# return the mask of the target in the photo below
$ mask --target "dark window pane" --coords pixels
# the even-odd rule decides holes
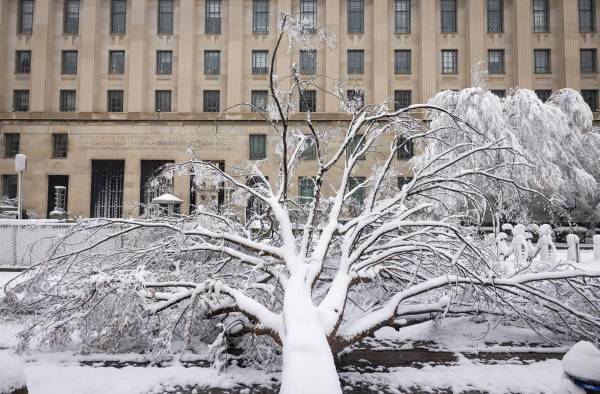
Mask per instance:
[[[350,177],[348,180],[348,192],[354,191],[351,196],[352,201],[360,206],[364,205],[365,191],[365,186],[360,186],[365,183],[366,179],[365,177]]]
[[[265,90],[253,90],[251,93],[251,97],[252,111],[254,112],[261,111],[266,111],[267,107],[268,99],[268,92]]]
[[[252,160],[258,160],[266,158],[266,135],[261,134],[259,135],[250,135],[249,157]]]
[[[488,50],[488,74],[502,74],[505,72],[504,61],[504,50]]]
[[[220,108],[220,91],[216,90],[205,90],[203,93],[203,108],[204,112],[219,112]]]
[[[157,51],[156,60],[156,74],[172,74],[172,51]]]
[[[457,25],[456,4],[456,0],[440,0],[441,14],[441,31],[444,33],[452,33],[457,32]]]
[[[347,74],[364,74],[364,50],[347,50]]]
[[[315,160],[317,155],[317,146],[314,137],[309,136],[308,135],[304,141],[304,142],[301,154],[300,155],[300,159],[303,160]]]
[[[220,51],[216,50],[208,50],[204,52],[204,74],[220,74]]]
[[[413,141],[412,140],[408,140],[402,137],[400,137],[398,141],[397,150],[397,159],[400,160],[407,160],[413,157],[414,153]]]
[[[457,62],[458,56],[458,50],[442,50],[442,73],[447,74],[452,74],[458,72],[458,66]]]
[[[13,199],[17,197],[18,191],[18,176],[12,174],[10,175],[2,175],[2,197]]]
[[[504,90],[497,90],[492,89],[494,90],[490,90],[490,92],[500,98],[505,98],[506,96],[506,91]]]
[[[16,51],[15,60],[15,73],[24,74],[29,74],[31,70],[31,51],[27,50],[20,50]]]
[[[535,73],[542,74],[551,72],[550,51],[549,49],[535,49],[534,53]]]
[[[111,0],[111,11],[110,30],[111,34],[126,34],[126,20],[127,0]]]
[[[205,31],[205,33],[210,34],[221,34],[221,0],[207,0],[206,3]]]
[[[300,112],[316,112],[316,91],[314,90],[306,90],[303,92],[303,96],[304,97],[300,98]]]
[[[60,90],[60,99],[59,108],[60,112],[75,112],[76,108],[76,90]]]
[[[269,0],[253,0],[253,33],[268,33],[269,17]]]
[[[70,75],[77,74],[78,51],[69,50],[67,51],[62,51],[62,74],[68,74]]]
[[[13,110],[17,112],[25,112],[29,111],[29,90],[15,90],[13,93]]]
[[[79,20],[80,4],[79,0],[65,0],[64,19],[64,34],[78,34],[79,30]]]
[[[364,29],[364,0],[347,0],[347,27],[348,33],[363,33]]]
[[[109,90],[107,93],[107,108],[108,112],[123,112],[123,101],[124,103],[123,94],[123,90]]]
[[[32,33],[33,23],[34,4],[34,0],[20,0],[18,12],[19,12],[18,19],[17,29],[18,33],[23,33],[27,34]]]
[[[599,109],[598,90],[583,90],[582,89],[581,94],[584,100],[589,106],[591,110],[595,112],[600,110]]]
[[[308,204],[313,200],[313,196],[315,187],[315,179],[312,177],[299,177],[298,184],[298,200],[299,204]]]
[[[348,145],[346,150],[347,158],[350,158],[351,155],[354,155],[358,153],[364,146],[365,141],[364,136],[363,134],[356,134]],[[367,155],[363,153],[363,154],[358,157],[358,160],[365,160]]]
[[[354,112],[358,110],[363,107],[365,103],[364,100],[364,92],[360,90],[347,90],[346,96],[348,103],[348,111]]]
[[[269,66],[268,51],[260,50],[253,50],[252,53],[252,74],[264,74],[268,73]]]
[[[173,0],[159,0],[158,21],[158,34],[172,34],[173,32],[174,7]]]
[[[5,133],[4,136],[5,149],[4,154],[5,152],[5,157],[13,157],[20,152],[20,134],[16,133]]]
[[[581,73],[597,73],[597,49],[580,49],[580,65]]]
[[[547,0],[533,0],[533,6],[534,28],[534,32],[548,32],[548,7]]]
[[[304,74],[316,74],[316,50],[300,50],[300,72]]]
[[[535,90],[535,92],[539,100],[543,101],[541,102],[546,102],[552,94],[552,91],[550,90]]]
[[[395,68],[395,73],[400,74],[406,74],[411,73],[411,50],[394,50],[395,58],[395,62],[394,60]]]
[[[595,32],[596,28],[595,23],[595,0],[579,0],[579,28],[580,32]]]
[[[487,24],[489,33],[499,33],[503,32],[503,0],[487,0]]]
[[[53,158],[66,158],[68,149],[68,134],[52,134],[53,142]]]
[[[411,27],[411,11],[410,0],[395,0],[394,16],[395,22],[395,33],[410,33]]]
[[[124,74],[125,55],[125,51],[109,51],[109,74]]]
[[[412,98],[412,94],[410,90],[396,90],[394,93],[394,99],[395,103],[394,104],[395,110],[399,110],[400,109],[405,108],[411,105]]]
[[[413,181],[413,177],[404,176],[400,175],[402,176],[399,176],[397,181],[398,183],[398,187],[401,191],[403,187],[403,186],[408,184]]]
[[[156,90],[155,93],[155,112],[171,112],[171,90]]]
[[[317,0],[300,0],[300,13],[301,19],[303,23],[308,25],[314,29],[317,25]]]

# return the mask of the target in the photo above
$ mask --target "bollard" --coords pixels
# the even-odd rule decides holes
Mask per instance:
[[[594,261],[600,261],[600,234],[597,234],[593,236],[593,243],[594,257]]]
[[[568,246],[567,259],[570,261],[574,261],[579,264],[579,238],[577,235],[573,234],[568,234],[566,237],[567,244]]]

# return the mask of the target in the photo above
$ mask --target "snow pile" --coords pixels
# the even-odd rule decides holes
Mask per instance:
[[[25,375],[21,361],[5,352],[0,352],[0,393],[10,393],[19,389],[26,387],[26,380]]]
[[[574,378],[587,382],[600,384],[600,351],[592,343],[585,341],[580,341],[572,347],[570,351],[565,354],[562,361],[565,373]]]

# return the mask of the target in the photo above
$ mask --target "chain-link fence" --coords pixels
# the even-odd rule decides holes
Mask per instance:
[[[61,222],[54,220],[24,220],[0,219],[0,266],[6,266],[10,267],[19,266],[29,266],[43,258],[48,253],[59,237],[67,232],[74,224]]]

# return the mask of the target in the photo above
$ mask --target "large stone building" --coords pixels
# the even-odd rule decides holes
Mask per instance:
[[[268,134],[258,115],[245,106],[222,111],[241,102],[264,103],[267,59],[276,39],[278,15],[282,12],[300,13],[337,36],[338,45],[333,50],[320,43],[310,50],[283,51],[277,62],[278,73],[283,74],[293,62],[300,64],[302,73],[315,74],[317,83],[331,91],[340,79],[350,88],[363,92],[366,103],[394,100],[398,106],[424,101],[442,89],[460,89],[471,85],[473,63],[487,60],[490,89],[501,96],[516,86],[535,90],[541,98],[565,86],[579,90],[594,111],[598,111],[600,79],[598,64],[600,14],[596,0],[108,0],[0,0],[0,131],[3,145],[0,166],[2,194],[13,196],[16,192],[13,155],[19,151],[30,158],[23,182],[24,207],[44,218],[52,207],[54,185],[68,186],[68,208],[72,216],[119,216],[139,213],[136,204],[149,198],[143,184],[158,164],[187,159],[186,148],[192,146],[205,159],[218,161],[228,168],[252,159],[274,157],[276,137]],[[318,122],[344,122],[337,100],[317,89],[308,105]],[[189,178],[176,176],[172,191],[183,200],[184,213],[197,201],[189,186]],[[263,165],[271,180],[276,177],[277,168],[268,161]]]

